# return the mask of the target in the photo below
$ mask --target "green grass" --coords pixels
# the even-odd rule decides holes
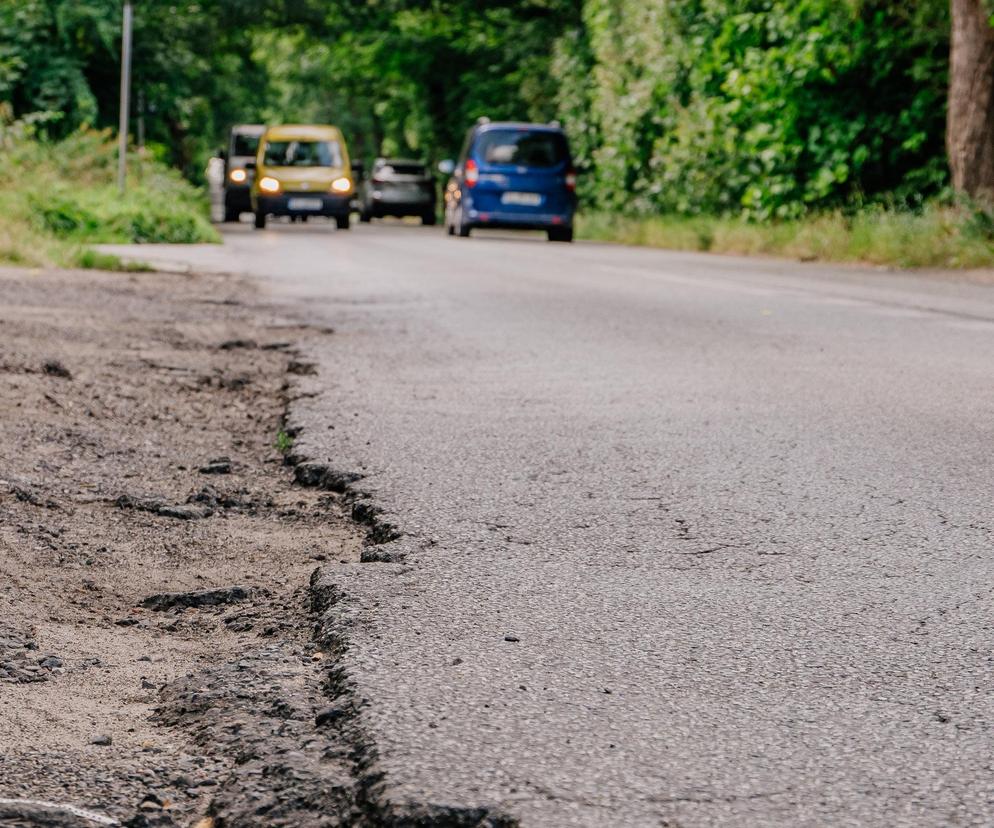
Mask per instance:
[[[150,265],[144,262],[132,260],[123,260],[118,256],[89,249],[82,249],[76,258],[76,265],[83,269],[91,269],[126,272],[151,272],[155,269]]]
[[[126,194],[122,197],[115,184],[116,150],[107,132],[81,131],[58,143],[42,142],[15,130],[16,125],[0,129],[0,194],[5,208],[0,214],[0,262],[13,265],[77,267],[133,271],[149,270],[148,266],[124,262],[117,257],[92,251],[89,245],[101,243],[191,243],[220,241],[209,220],[207,198],[178,174],[155,161],[133,153],[129,156],[129,180]]]
[[[918,213],[875,208],[848,215],[840,213],[816,214],[793,222],[757,223],[729,217],[687,217],[673,216],[629,217],[598,213],[580,214],[576,224],[579,238],[672,249],[748,255],[773,255],[809,261],[855,262],[911,268],[994,268],[994,221],[988,213],[975,209],[935,204]]]
[[[289,453],[293,446],[293,437],[281,428],[277,433],[275,444],[275,448],[282,454],[285,455]]]

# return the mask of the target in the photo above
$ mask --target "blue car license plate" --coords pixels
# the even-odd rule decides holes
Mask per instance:
[[[501,203],[507,205],[536,207],[541,205],[542,201],[542,195],[537,193],[509,191],[503,193],[501,197]]]

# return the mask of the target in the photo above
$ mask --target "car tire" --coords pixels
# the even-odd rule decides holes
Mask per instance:
[[[371,214],[365,211],[361,211],[359,215],[359,219],[361,223],[370,223],[372,219]]]
[[[350,227],[350,215],[346,215],[342,216],[335,216],[336,225],[337,229],[342,230],[348,230]]]
[[[240,220],[241,211],[226,206],[224,210],[224,216],[223,221],[226,223],[234,223]]]
[[[254,225],[256,229],[265,229],[266,227],[267,217],[265,213],[258,211],[254,215]]]
[[[573,241],[573,227],[558,227],[548,229],[547,233],[549,242],[564,242],[568,243]]]
[[[423,226],[435,226],[437,222],[437,218],[435,212],[431,212],[421,215],[421,222]]]
[[[466,238],[470,237],[472,228],[465,223],[463,209],[460,207],[458,211],[458,219],[455,228],[455,234],[462,238]]]

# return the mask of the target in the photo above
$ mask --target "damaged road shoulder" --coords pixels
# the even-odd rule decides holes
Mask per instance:
[[[387,826],[401,828],[511,828],[519,823],[512,818],[490,807],[465,807],[433,802],[397,801],[391,794],[389,781],[379,765],[379,749],[365,725],[364,716],[369,704],[349,670],[350,635],[357,626],[376,622],[370,608],[357,605],[343,585],[343,572],[359,578],[368,564],[401,574],[411,571],[403,562],[424,544],[402,532],[395,519],[376,504],[374,496],[363,488],[364,475],[309,456],[306,452],[289,448],[285,454],[285,462],[293,471],[295,482],[303,488],[325,492],[347,512],[363,534],[359,568],[348,562],[327,562],[313,571],[309,584],[314,640],[322,653],[328,656],[323,690],[328,704],[316,713],[315,724],[326,732],[335,733],[340,744],[347,745],[353,784],[351,802],[355,810],[354,825]],[[298,374],[288,382],[283,430],[296,440],[307,437],[302,428],[294,423],[294,400],[312,398],[316,392],[300,390],[298,383],[305,382],[313,388],[313,372],[308,371],[306,381]]]
[[[233,277],[0,271],[0,321],[9,347],[0,364],[0,417],[6,438],[0,449],[0,745],[0,826],[110,824],[144,827],[509,826],[509,819],[486,810],[392,802],[363,723],[365,702],[348,671],[349,629],[368,617],[335,582],[334,572],[363,571],[366,566],[398,567],[413,544],[362,489],[361,475],[293,455],[286,426],[294,383],[320,381],[289,341],[331,335],[257,302],[252,285]]]
[[[0,271],[0,320],[7,348],[0,362],[0,469],[0,802],[0,825],[82,825],[80,813],[95,814],[107,823],[131,826],[342,825],[354,822],[351,769],[344,746],[317,733],[316,713],[325,707],[325,655],[314,641],[308,581],[317,561],[359,560],[364,536],[337,502],[295,485],[275,444],[284,406],[283,390],[293,356],[285,339],[301,332],[277,310],[255,303],[252,284],[230,277]],[[237,292],[240,303],[214,301]]]

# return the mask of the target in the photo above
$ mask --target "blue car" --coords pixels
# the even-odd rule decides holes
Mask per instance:
[[[449,235],[468,237],[473,229],[482,227],[545,230],[550,241],[569,242],[573,240],[573,219],[576,207],[576,176],[566,135],[558,125],[491,121],[482,118],[468,133],[458,162],[444,161],[439,165],[440,171],[451,176],[445,191],[445,225]]]

